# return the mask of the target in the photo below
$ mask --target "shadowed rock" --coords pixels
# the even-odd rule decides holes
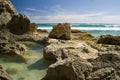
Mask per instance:
[[[103,35],[102,37],[101,35],[97,42],[99,44],[105,44],[116,45],[120,45],[120,36],[116,36],[108,35]]]
[[[30,29],[30,21],[25,15],[19,14],[13,5],[10,1],[11,0],[0,0],[0,27],[4,27],[3,28],[7,27],[10,31],[11,32],[15,34],[22,34],[27,33]]]
[[[27,16],[20,14],[11,18],[13,19],[8,23],[8,27],[10,30],[10,32],[14,33],[12,34],[17,34],[18,35],[26,33],[30,31],[30,21],[27,17]]]

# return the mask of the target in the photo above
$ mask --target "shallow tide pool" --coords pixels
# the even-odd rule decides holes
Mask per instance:
[[[20,42],[26,45],[27,46],[27,50],[29,51],[25,52],[28,54],[24,55],[25,60],[16,56],[4,55],[0,56],[0,65],[2,65],[7,72],[12,76],[14,80],[41,80],[46,74],[47,65],[45,63],[43,57],[43,50],[44,46],[33,42],[29,42],[25,41],[27,42]]]

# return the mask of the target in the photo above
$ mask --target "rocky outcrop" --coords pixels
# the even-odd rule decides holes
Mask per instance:
[[[102,37],[101,35],[97,42],[99,44],[103,44],[116,45],[120,45],[120,36],[116,36],[108,35],[103,35]]]
[[[41,80],[119,80],[120,78],[120,55],[112,54],[105,54],[100,56],[95,59],[89,59],[85,60],[80,58],[80,57],[70,59],[72,58],[70,58],[59,61],[54,64],[50,65],[47,71],[47,75]]]
[[[87,41],[96,41],[96,38],[89,33],[88,32],[84,32],[79,30],[72,29],[71,31],[72,35],[72,40],[76,40]]]
[[[92,70],[92,65],[86,61],[79,58],[80,59],[66,59],[62,61],[59,61],[54,64],[49,66],[49,68],[47,72],[47,75],[41,80],[85,80],[85,78],[88,74],[89,76],[89,74]]]
[[[0,64],[0,80],[13,80],[12,77],[9,76],[6,71],[4,71],[2,66]]]
[[[19,43],[18,43],[15,41],[14,40],[12,36],[13,35],[9,35],[11,34],[7,31],[5,30],[1,30],[3,31],[0,31],[0,54],[13,54],[11,53],[18,55],[24,54],[26,50],[26,47],[23,45]]]
[[[65,59],[70,57],[79,56],[85,59],[90,58],[96,58],[98,54],[98,51],[85,43],[84,41],[79,41],[75,40],[71,41],[73,40],[69,41],[67,41],[54,39],[50,39],[48,40],[48,44],[44,49],[44,54],[43,54],[45,59],[49,61],[54,61],[55,62],[56,61]]]
[[[55,25],[49,35],[49,38],[61,39],[66,40],[70,40],[71,38],[71,28],[69,23],[63,23],[65,24],[58,23],[60,24]]]
[[[3,36],[0,40],[0,54],[12,54],[21,55],[25,53],[26,49],[27,48],[23,45],[13,41],[11,41],[4,37]]]
[[[18,35],[26,33],[30,31],[30,21],[27,17],[27,16],[20,14],[19,15],[12,17],[11,21],[9,21],[8,26],[8,27],[11,33],[12,32],[13,34],[17,34]]]
[[[30,26],[30,33],[36,33],[37,32],[37,28],[38,28],[37,24],[33,23],[31,23]]]
[[[10,1],[11,0],[0,0],[0,27],[4,27],[2,28],[6,27],[11,30],[9,31],[15,34],[23,34],[29,31],[30,29],[30,20],[24,15],[18,13],[15,8]]]
[[[10,1],[11,0],[0,0],[0,26],[3,25],[7,25],[7,23],[11,20],[14,15],[18,15],[18,13]]]

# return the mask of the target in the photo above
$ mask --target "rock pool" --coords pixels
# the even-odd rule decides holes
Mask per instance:
[[[0,63],[8,73],[12,76],[14,80],[41,80],[46,74],[47,65],[45,63],[43,57],[43,50],[44,46],[33,42],[24,41],[26,42],[20,42],[26,45],[28,49],[28,51],[26,53],[28,54],[24,55],[25,59],[24,61],[23,59],[16,56],[5,55],[1,55],[0,58]]]

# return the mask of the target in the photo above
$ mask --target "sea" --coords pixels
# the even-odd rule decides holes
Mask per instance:
[[[105,24],[101,23],[97,24],[99,23],[71,23],[71,29],[75,29],[87,32],[91,33],[93,36],[109,35],[118,36],[120,36],[120,24],[111,24],[103,23]],[[58,23],[39,23],[41,24],[36,24],[38,25],[38,29],[44,29],[48,30],[49,33],[52,29],[53,27],[53,26],[57,24]]]

